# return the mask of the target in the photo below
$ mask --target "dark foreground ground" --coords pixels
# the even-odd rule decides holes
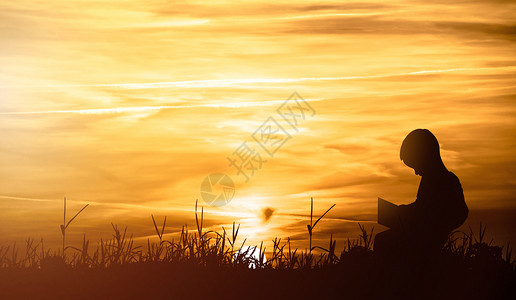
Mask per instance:
[[[510,246],[500,247],[483,241],[485,230],[481,223],[478,239],[473,233],[456,232],[450,235],[443,248],[439,252],[419,251],[406,247],[404,252],[393,249],[386,252],[372,250],[373,233],[359,225],[362,232],[358,241],[350,241],[340,255],[336,255],[335,242],[330,235],[329,248],[311,247],[315,251],[291,249],[289,239],[285,242],[275,238],[266,261],[262,255],[257,259],[248,251],[234,249],[239,227],[234,224],[230,234],[202,231],[202,215],[199,223],[196,217],[197,230],[193,232],[183,228],[179,239],[175,241],[162,240],[165,222],[160,230],[155,226],[160,243],[148,243],[147,250],[134,246],[132,238],[127,238],[126,232],[113,225],[113,239],[100,242],[96,250],[88,250],[89,241],[84,238],[82,247],[54,252],[28,238],[25,257],[18,256],[15,247],[0,247],[0,300],[9,299],[377,299],[384,300],[423,299],[478,300],[516,299],[516,264]],[[250,264],[260,266],[256,269],[249,269]]]
[[[358,258],[348,257],[347,262],[312,270],[294,269],[277,270],[273,269],[250,269],[243,267],[202,267],[189,264],[151,263],[139,263],[108,267],[104,269],[73,269],[65,266],[45,269],[0,269],[0,299],[516,299],[516,273],[513,267],[506,264],[493,263],[474,267],[445,260],[421,270],[414,266],[406,265],[390,268],[381,268]]]

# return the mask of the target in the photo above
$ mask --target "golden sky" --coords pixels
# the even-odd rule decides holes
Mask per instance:
[[[111,222],[126,226],[140,242],[155,233],[150,215],[168,219],[167,232],[173,236],[185,222],[195,227],[193,208],[197,198],[204,205],[199,193],[200,183],[209,174],[222,171],[235,180],[236,194],[226,207],[205,207],[206,226],[217,231],[235,221],[242,224],[241,235],[253,243],[264,240],[269,247],[272,237],[291,237],[304,249],[311,196],[315,198],[316,215],[337,204],[315,230],[317,242],[326,243],[331,232],[341,240],[358,235],[357,220],[371,228],[376,219],[376,196],[401,204],[414,202],[419,178],[399,160],[399,148],[404,137],[414,128],[428,128],[438,137],[446,166],[460,178],[471,213],[467,226],[485,222],[496,242],[516,241],[514,231],[516,212],[515,148],[516,118],[516,5],[510,1],[379,1],[373,2],[257,1],[2,1],[0,11],[0,245],[30,237],[43,238],[51,245],[59,241],[63,196],[68,198],[69,215],[87,203],[91,204],[69,228],[68,238],[71,244],[81,239],[84,232],[90,240],[110,237]],[[271,116],[277,118],[276,109],[295,91],[317,112],[301,121],[298,132],[281,123],[293,135],[272,157],[262,156],[267,160],[247,183],[228,164],[227,158],[245,141],[257,147],[250,136]],[[275,209],[269,221],[264,223],[261,211],[267,207]]]

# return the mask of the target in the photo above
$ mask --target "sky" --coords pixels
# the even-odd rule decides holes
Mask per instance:
[[[306,226],[310,221],[310,198],[314,198],[314,214],[317,218],[333,204],[337,204],[314,229],[314,243],[325,247],[332,234],[339,248],[359,234],[358,222],[377,232],[386,229],[376,223],[377,196],[401,205],[414,202],[420,178],[398,158],[402,139],[415,128],[428,128],[438,137],[444,164],[460,178],[470,215],[462,230],[478,232],[479,223],[487,224],[487,236],[497,244],[516,243],[516,178],[516,137],[516,5],[510,1],[373,1],[369,2],[261,1],[21,1],[0,2],[0,240],[0,245],[42,238],[49,247],[60,245],[60,225],[63,221],[63,198],[67,198],[68,218],[85,205],[90,204],[68,228],[66,241],[73,246],[85,237],[93,241],[112,237],[111,223],[127,228],[138,243],[156,239],[151,213],[159,223],[167,216],[166,238],[175,238],[183,225],[195,228],[194,203],[204,207],[204,228],[219,231],[241,223],[240,240],[252,245],[262,241],[271,248],[273,238],[291,239],[296,248],[308,248]],[[234,181],[235,193],[229,204],[221,207],[206,205],[199,190],[207,175],[225,173]],[[229,163],[246,145],[252,151],[255,169],[248,179]],[[271,156],[252,136],[263,138],[263,128],[274,128],[281,134]],[[295,104],[305,109],[292,126],[278,112]]]

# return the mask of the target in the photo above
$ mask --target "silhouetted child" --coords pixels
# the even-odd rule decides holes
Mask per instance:
[[[375,251],[382,252],[405,251],[415,251],[427,253],[438,251],[442,248],[449,234],[463,224],[468,214],[468,209],[465,203],[463,192],[459,179],[451,172],[447,170],[442,161],[440,154],[439,145],[434,135],[428,129],[416,129],[409,134],[402,143],[400,154],[401,160],[408,166],[414,169],[416,175],[422,176],[416,200],[413,204],[399,206],[399,213],[403,224],[402,228],[392,229],[383,232],[376,235],[374,246]]]
[[[408,205],[401,205],[397,208],[402,226],[385,231],[376,235],[374,242],[374,249],[376,257],[384,263],[385,269],[389,274],[386,278],[403,274],[405,282],[408,273],[412,274],[408,270],[414,270],[415,266],[425,265],[426,269],[439,253],[451,232],[463,224],[468,214],[468,209],[465,203],[463,192],[459,179],[451,172],[447,170],[441,159],[438,142],[434,135],[427,129],[417,129],[408,134],[402,144],[400,154],[401,160],[408,166],[414,169],[416,175],[422,176],[417,195],[416,201]]]

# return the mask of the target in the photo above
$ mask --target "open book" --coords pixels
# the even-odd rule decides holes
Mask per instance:
[[[378,223],[387,227],[395,229],[403,229],[403,225],[402,218],[400,214],[400,207],[388,201],[378,197]]]

